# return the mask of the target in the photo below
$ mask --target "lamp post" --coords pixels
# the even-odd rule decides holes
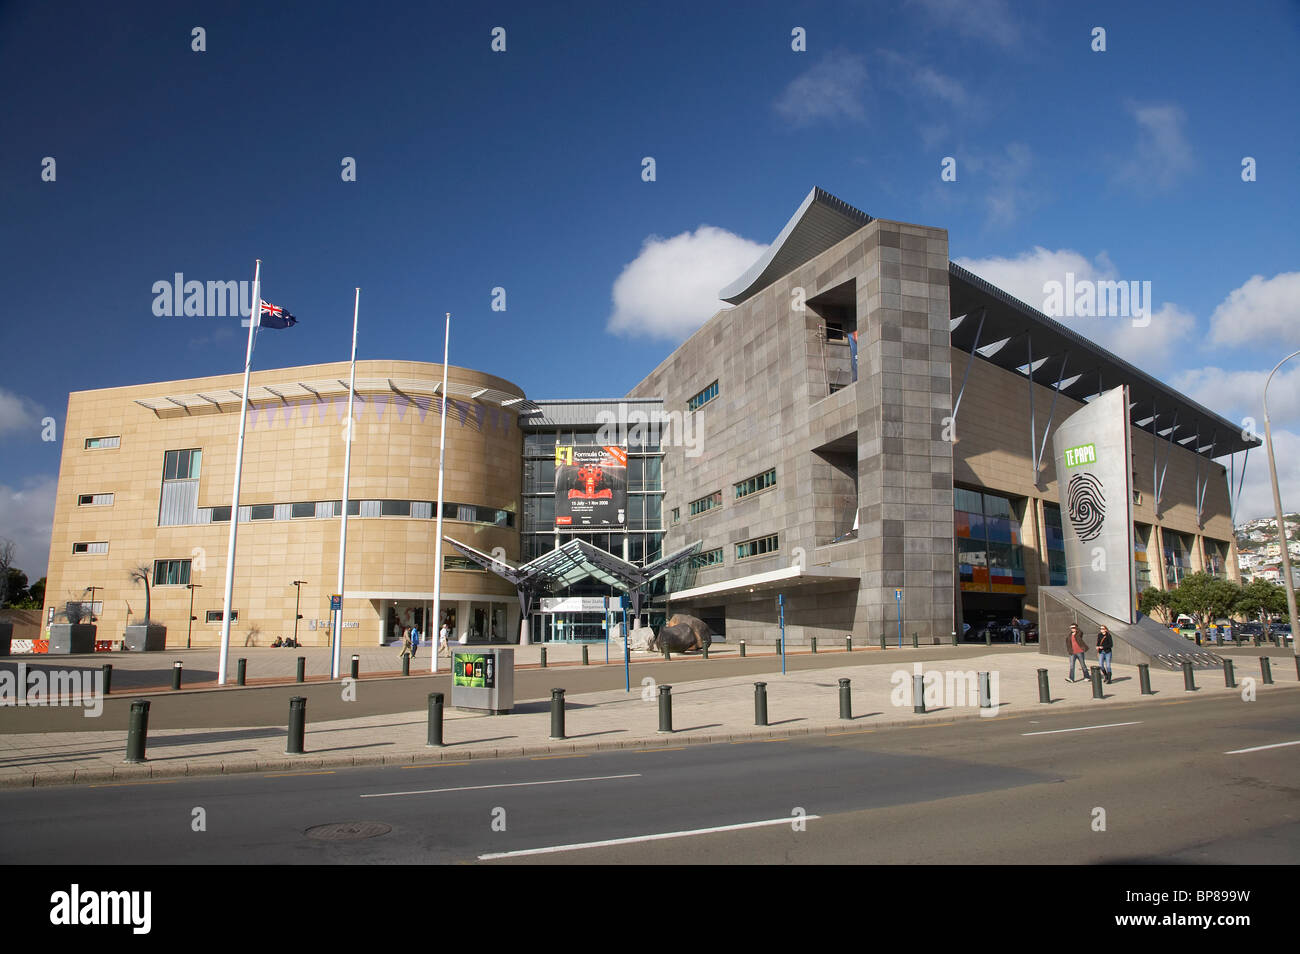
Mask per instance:
[[[1300,355],[1300,351],[1296,351],[1284,358],[1271,371],[1265,383],[1263,397],[1266,447],[1269,462],[1271,482],[1276,515],[1283,567],[1284,584],[1287,597],[1291,629],[1293,654],[1300,655],[1300,644],[1296,641],[1300,634],[1300,625],[1298,625],[1296,596],[1289,551],[1289,546],[1277,475],[1267,403],[1267,390],[1272,377],[1283,364],[1287,361]]]
[[[192,624],[195,619],[193,614],[194,594],[194,589],[203,587],[199,584],[190,583],[186,585],[191,593],[189,620],[187,631],[187,649],[191,649],[192,628]]]
[[[298,621],[302,618],[299,611],[300,606],[301,586],[309,581],[295,580],[290,584],[295,586],[297,594],[295,604],[295,610],[294,633],[293,637],[295,646],[297,645]]]
[[[88,615],[89,615],[91,623],[96,623],[96,618],[94,613],[95,601],[95,592],[105,588],[96,586],[87,586],[83,592],[90,592],[90,607]]]

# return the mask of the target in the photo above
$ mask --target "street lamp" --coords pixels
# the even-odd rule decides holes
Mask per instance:
[[[1289,551],[1289,546],[1280,494],[1267,405],[1267,389],[1273,375],[1287,361],[1300,355],[1300,351],[1296,351],[1284,358],[1273,369],[1266,380],[1263,397],[1266,446],[1270,469],[1270,474],[1276,514],[1283,567],[1284,584],[1286,590],[1290,620],[1293,652],[1300,656],[1300,644],[1296,641],[1300,634],[1300,625],[1298,625],[1296,596]]]
[[[95,600],[95,592],[105,588],[96,586],[87,586],[82,593],[89,592],[91,596],[89,614],[91,624],[97,621],[94,614]]]
[[[197,618],[193,615],[194,589],[203,587],[199,584],[190,583],[186,585],[191,593],[189,621],[187,631],[187,649],[191,649],[192,623]]]
[[[294,644],[297,645],[298,621],[302,618],[299,612],[301,591],[301,586],[309,581],[295,580],[290,584],[295,586],[297,595],[296,597],[295,608],[294,635],[293,633]]]

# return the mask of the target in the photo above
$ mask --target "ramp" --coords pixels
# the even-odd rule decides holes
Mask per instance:
[[[1077,623],[1084,633],[1090,647],[1089,655],[1095,655],[1095,637],[1101,625],[1107,625],[1114,639],[1113,661],[1117,663],[1132,665],[1145,663],[1165,669],[1182,671],[1184,661],[1190,661],[1194,669],[1222,669],[1222,659],[1214,653],[1204,652],[1191,641],[1146,616],[1140,616],[1138,622],[1131,624],[1114,618],[1091,607],[1070,593],[1066,586],[1039,588],[1040,632],[1039,653],[1069,657],[1065,639],[1071,623]]]

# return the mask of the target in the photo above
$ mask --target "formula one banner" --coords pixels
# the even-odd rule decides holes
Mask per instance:
[[[556,445],[555,527],[594,529],[625,526],[627,503],[627,448],[610,446],[599,447]]]
[[[1121,386],[1103,394],[1062,422],[1054,437],[1054,453],[1066,555],[1068,590],[1075,596],[1099,611],[1126,622],[1136,622],[1132,477],[1128,388]]]

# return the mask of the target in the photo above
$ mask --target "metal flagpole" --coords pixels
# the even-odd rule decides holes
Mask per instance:
[[[1289,552],[1289,544],[1279,486],[1267,402],[1267,390],[1272,377],[1283,364],[1300,355],[1299,350],[1282,359],[1269,374],[1264,387],[1263,397],[1266,449],[1269,462],[1271,483],[1282,559],[1283,582],[1287,599],[1291,631],[1293,653],[1300,658],[1300,620],[1298,614],[1294,580]]]
[[[239,519],[239,498],[246,425],[249,387],[254,337],[260,314],[260,258],[256,262],[244,375],[236,460],[230,519],[230,530],[227,553],[219,663],[218,684],[225,685],[227,678],[236,539]]]
[[[343,617],[341,599],[344,593],[344,583],[350,476],[350,462],[353,439],[356,353],[359,306],[359,286],[355,291],[350,381],[347,412],[348,418],[345,453],[344,481],[342,495],[342,517],[341,521],[337,586],[336,592],[340,597],[339,608],[332,612],[333,642],[331,658],[331,679],[339,678],[341,670],[341,633]]]
[[[438,471],[437,512],[436,516],[433,621],[433,625],[441,629],[441,583],[442,561],[443,496],[447,393],[448,382],[447,365],[449,353],[449,341],[450,313],[446,313],[444,345],[443,377],[440,395],[441,408]],[[438,672],[438,644],[435,636],[432,658],[432,672]],[[450,653],[450,645],[456,635],[453,631],[448,638]]]

